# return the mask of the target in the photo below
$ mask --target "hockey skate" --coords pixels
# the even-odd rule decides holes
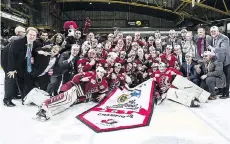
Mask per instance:
[[[200,103],[198,99],[196,97],[195,99],[191,101],[191,103],[190,107],[200,107]]]
[[[157,105],[160,105],[166,98],[167,94],[165,93],[163,94],[158,98],[157,99]]]
[[[47,112],[43,109],[41,109],[36,113],[36,117],[32,119],[39,121],[43,121],[42,122],[46,121],[50,119],[51,118],[47,116]]]

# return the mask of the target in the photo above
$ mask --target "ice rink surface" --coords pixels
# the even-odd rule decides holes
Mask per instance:
[[[0,102],[1,100],[0,109],[0,144],[110,144],[108,143],[117,144],[196,144],[230,144],[230,99],[223,100],[219,99],[215,101],[210,101],[202,106],[201,108],[192,109],[170,101],[165,101],[162,105],[155,107],[155,109],[151,121],[150,126],[140,128],[101,133],[96,133],[78,120],[75,117],[79,114],[95,105],[95,103],[85,103],[74,106],[68,110],[56,116],[51,120],[46,122],[40,122],[32,119],[35,115],[38,109],[36,106],[22,106],[21,101],[17,100],[12,101],[18,106],[11,108],[3,106],[2,101],[4,93],[4,87],[3,83],[4,79],[4,75],[2,71],[0,73]]]

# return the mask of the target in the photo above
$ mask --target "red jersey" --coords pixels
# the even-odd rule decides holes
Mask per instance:
[[[164,54],[163,54],[160,56],[161,62],[165,63],[165,65],[166,63],[168,67],[173,67],[174,69],[175,65],[175,62],[176,64],[177,58],[172,54],[171,54],[167,56],[165,52]]]

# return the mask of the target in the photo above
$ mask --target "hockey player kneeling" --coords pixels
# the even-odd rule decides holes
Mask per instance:
[[[161,104],[166,97],[167,96],[167,92],[171,85],[173,80],[174,79],[176,75],[181,75],[183,74],[176,69],[171,67],[167,68],[165,63],[163,63],[161,62],[158,67],[159,70],[158,70],[154,72],[153,71],[152,77],[154,81],[155,81],[157,86],[156,97],[156,102],[158,105]]]
[[[104,79],[104,75],[106,72],[103,67],[98,67],[95,72],[87,72],[78,74],[74,76],[72,80],[68,82],[61,87],[61,93],[58,95],[44,101],[40,108],[39,112],[35,115],[37,115],[37,119],[43,121],[50,119],[50,117],[68,109],[71,106],[77,103],[86,101],[87,102],[91,100],[93,100],[99,102],[106,96],[106,92],[108,92],[108,84],[106,80]]]

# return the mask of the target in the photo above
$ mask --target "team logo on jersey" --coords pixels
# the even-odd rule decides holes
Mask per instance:
[[[91,83],[94,84],[96,84],[96,81],[93,79],[91,79]]]

